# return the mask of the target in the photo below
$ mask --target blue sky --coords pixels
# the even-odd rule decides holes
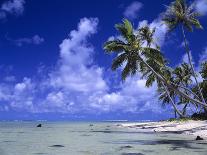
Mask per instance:
[[[0,80],[0,119],[19,119],[30,120],[35,119],[64,120],[95,120],[118,119],[140,120],[145,119],[155,120],[168,118],[173,116],[172,110],[168,107],[163,109],[157,99],[156,86],[154,85],[150,88],[145,88],[145,80],[140,78],[139,74],[133,77],[129,77],[124,84],[120,79],[120,71],[112,72],[110,67],[113,56],[105,54],[102,48],[105,41],[120,36],[114,28],[114,24],[121,22],[122,18],[127,18],[131,20],[135,28],[148,23],[151,28],[156,27],[155,40],[160,45],[163,52],[170,61],[170,65],[174,66],[186,60],[186,58],[182,44],[182,37],[179,28],[168,34],[167,27],[161,23],[160,14],[166,10],[164,5],[168,5],[173,1],[161,0],[157,1],[143,0],[138,1],[126,0],[110,0],[106,1],[90,0],[85,1],[77,0],[55,0],[51,1],[47,0],[0,0],[0,71],[1,75]],[[207,34],[207,4],[206,0],[196,0],[194,2],[197,10],[202,14],[200,20],[205,30],[195,30],[194,33],[187,33],[187,37],[190,44],[195,64],[198,67],[200,62],[207,59],[207,42],[206,38]]]

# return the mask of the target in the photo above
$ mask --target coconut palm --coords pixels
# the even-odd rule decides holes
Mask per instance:
[[[164,84],[158,87],[159,96],[159,100],[162,101],[162,105],[165,106],[165,104],[167,104],[171,103],[174,109],[175,117],[176,118],[177,116],[176,115],[177,113],[180,117],[184,118],[182,117],[186,117],[184,113],[181,112],[178,108],[176,104],[176,98],[177,94],[171,89],[167,89],[165,85]],[[174,82],[174,78],[173,78],[171,69],[169,67],[168,71],[167,69],[165,73],[164,71],[165,77],[167,76],[170,81],[173,82]]]
[[[127,76],[132,75],[133,75],[138,71],[142,72],[143,73],[143,77],[146,77],[146,86],[151,86],[153,82],[157,81],[159,87],[162,85],[165,89],[168,95],[169,95],[167,86],[165,88],[163,81],[160,80],[161,76],[158,74],[161,74],[161,68],[164,68],[166,61],[165,61],[163,56],[159,50],[158,49],[150,48],[150,46],[153,40],[149,38],[154,36],[150,34],[155,33],[150,31],[150,29],[146,29],[150,32],[145,31],[145,33],[138,33],[136,36],[134,32],[133,33],[133,28],[131,23],[127,20],[123,20],[123,24],[117,24],[116,27],[120,32],[121,33],[123,38],[122,40],[118,39],[111,41],[106,42],[104,46],[104,48],[108,53],[115,52],[117,53],[117,57],[113,60],[112,66],[112,70],[116,70],[116,69],[124,64],[125,64],[124,68],[122,72],[122,80],[125,80]],[[169,97],[172,102],[173,106],[178,112],[181,116],[182,115],[176,107],[176,106],[170,96]],[[143,47],[143,45],[145,41],[147,41],[148,47]],[[138,32],[143,32],[141,27]],[[149,67],[153,65],[153,68]],[[144,39],[147,38],[146,40]]]
[[[116,24],[116,28],[121,34],[123,38],[122,40],[118,39],[111,41],[106,42],[104,46],[104,49],[109,53],[115,52],[119,55],[113,60],[112,65],[112,70],[116,70],[119,67],[126,63],[122,72],[122,80],[125,80],[127,76],[132,75],[133,75],[138,71],[140,71],[146,69],[146,67],[145,63],[147,62],[155,65],[163,66],[164,64],[164,60],[162,55],[160,51],[157,49],[152,48],[148,47],[143,47],[142,45],[144,44],[142,38],[138,35],[134,34],[133,28],[131,22],[130,23],[127,19],[123,20],[123,24]],[[155,69],[156,71],[156,67],[154,67]],[[142,60],[145,59],[144,61]]]
[[[185,86],[183,87],[188,87],[192,82],[191,78],[193,74],[191,68],[190,70],[190,66],[186,63],[182,63],[181,66],[176,67],[173,72],[174,76],[175,74],[175,78],[174,82],[177,84]]]
[[[146,41],[147,45],[147,47],[151,47],[151,45],[155,44],[153,37],[155,32],[155,28],[151,29],[150,28],[147,24],[146,26],[142,27],[139,29],[138,28],[139,35],[141,39],[141,40]],[[158,47],[157,45],[156,47]]]
[[[192,61],[189,46],[186,37],[185,33],[185,29],[189,30],[191,32],[193,31],[193,27],[195,27],[201,29],[202,29],[202,27],[198,19],[196,18],[200,15],[195,11],[194,4],[190,4],[192,5],[188,6],[185,0],[177,0],[173,2],[167,8],[167,10],[163,17],[163,20],[170,30],[172,30],[179,26],[181,26],[184,42],[185,48],[188,58],[189,63],[192,71],[193,72],[193,76],[195,80],[197,87],[198,85],[198,90],[201,97],[202,102],[205,104],[205,101],[199,85],[198,82],[194,68]]]
[[[142,79],[144,76],[146,80],[146,87],[148,87],[152,85],[155,81],[157,82],[158,90],[160,93],[162,89],[162,93],[164,93],[160,96],[160,100],[162,100],[164,104],[165,103],[171,103],[174,109],[176,115],[177,112],[180,116],[180,117],[184,117],[184,115],[180,112],[175,103],[175,95],[174,91],[168,89],[163,82],[159,80],[155,74],[148,68],[142,68],[141,72],[143,73]],[[147,47],[151,47],[153,44],[157,47],[155,48],[159,48],[154,41],[153,36],[155,32],[155,28],[151,29],[149,29],[151,28],[147,25],[138,30],[139,33],[138,34],[143,42],[143,43],[146,42],[147,43]],[[169,69],[164,65],[159,65],[159,63],[154,63],[154,61],[149,61],[149,59],[147,63],[151,66],[153,66],[153,69],[158,73],[164,76],[166,80],[171,78],[171,73]],[[162,58],[162,62],[164,62],[164,64],[166,64],[166,60],[165,62],[164,59],[162,55],[159,56]]]
[[[174,76],[174,83],[178,84],[179,85],[183,86],[183,88],[187,88],[192,82],[191,78],[193,75],[192,71],[189,65],[190,64],[184,63],[181,64],[181,65],[175,68],[173,72]],[[187,109],[188,104],[189,106],[190,100],[185,98],[184,98],[181,96],[179,96],[179,100],[178,104],[184,104],[183,110],[182,110],[184,115],[185,114]],[[185,93],[188,94],[190,93],[188,91],[184,89]],[[195,94],[195,96],[199,99],[198,95]],[[195,103],[195,107],[198,108],[198,107]]]
[[[200,72],[203,79],[206,80],[207,80],[207,61],[206,61],[202,63],[201,66],[201,72]]]
[[[104,45],[104,49],[109,53],[116,53],[116,57],[113,61],[112,66],[112,70],[115,70],[121,66],[125,66],[122,68],[124,68],[122,72],[122,79],[125,80],[127,76],[132,75],[133,75],[138,71],[142,73],[146,72],[147,70],[153,73],[152,76],[152,80],[154,75],[155,79],[159,79],[160,83],[161,84],[168,89],[172,89],[176,93],[194,102],[203,106],[207,106],[207,105],[203,103],[182,91],[175,85],[171,83],[170,82],[169,80],[164,77],[160,71],[164,68],[165,68],[165,61],[159,49],[157,49],[149,47],[144,47],[143,45],[143,41],[140,37],[139,34],[135,34],[131,22],[125,19],[122,24],[118,24],[116,25],[116,29],[120,32],[122,39],[116,39],[111,41],[107,41]]]
[[[202,87],[202,92],[204,96],[205,101],[207,101],[207,60],[205,63],[204,61],[201,65],[201,69],[200,73],[203,80],[200,84],[201,89]],[[197,89],[198,91],[198,87],[197,86],[193,88],[194,92],[198,92]]]

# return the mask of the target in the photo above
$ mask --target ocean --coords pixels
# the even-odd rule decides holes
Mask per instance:
[[[152,133],[144,133],[133,129],[121,128],[117,126],[115,122],[44,122],[0,122],[0,155],[186,155],[207,155],[207,143],[204,141],[195,141],[193,136],[189,136],[176,134]],[[36,127],[39,123],[43,124],[41,128]]]

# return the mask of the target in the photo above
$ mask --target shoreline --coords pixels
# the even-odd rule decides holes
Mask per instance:
[[[152,132],[163,133],[167,133],[182,134],[195,136],[195,138],[198,136],[202,137],[205,140],[207,140],[207,121],[200,121],[191,120],[187,121],[164,121],[156,122],[130,123],[125,123],[117,124],[117,126],[125,128],[134,129],[144,132]]]

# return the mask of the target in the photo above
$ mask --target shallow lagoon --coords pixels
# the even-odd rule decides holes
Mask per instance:
[[[40,128],[36,128],[37,122],[0,122],[0,155],[144,155],[158,154],[161,155],[176,155],[181,154],[196,155],[200,154],[205,155],[207,154],[207,142],[203,141],[197,141],[193,140],[194,137],[189,136],[172,134],[144,133],[133,129],[121,128],[117,127],[115,123],[91,122],[41,122],[44,126]],[[93,123],[93,127],[89,125]]]

